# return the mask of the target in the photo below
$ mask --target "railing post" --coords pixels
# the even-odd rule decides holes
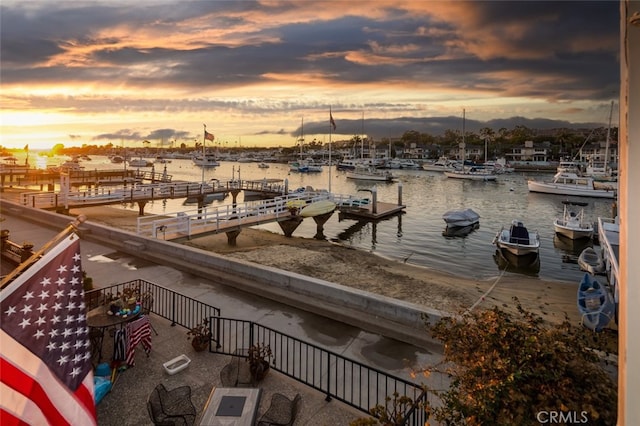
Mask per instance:
[[[221,348],[220,339],[221,341],[220,334],[221,334],[220,330],[220,326],[221,320],[219,316],[219,315],[215,317],[216,325],[216,331],[215,335],[216,341],[216,349],[220,349]]]
[[[172,327],[176,325],[175,316],[176,318],[176,294],[177,294],[174,290],[172,293],[172,316],[171,314],[172,321],[171,325]]]
[[[331,379],[330,381],[331,373],[330,368],[331,364],[330,360],[331,354],[327,352],[327,376],[326,374],[327,380],[327,391],[325,399],[327,402],[331,400],[331,392],[330,387]]]

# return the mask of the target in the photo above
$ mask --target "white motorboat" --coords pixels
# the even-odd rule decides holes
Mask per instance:
[[[582,208],[579,212],[569,209],[565,203],[563,214],[562,216],[555,219],[554,224],[554,229],[557,234],[561,235],[573,240],[578,239],[588,239],[592,237],[594,229],[593,225],[584,221],[584,211]]]
[[[535,192],[560,195],[589,197],[606,198],[615,198],[617,190],[617,185],[614,181],[608,184],[602,183],[596,185],[592,177],[581,177],[574,173],[564,172],[558,172],[554,177],[553,182],[544,182],[533,180],[528,180],[528,188],[530,192]]]
[[[572,173],[579,174],[581,171],[581,163],[570,160],[561,160],[558,165],[556,171],[558,173]]]
[[[440,157],[438,160],[432,163],[423,163],[422,168],[427,171],[436,171],[441,172],[457,170],[461,167],[459,162],[455,160],[452,160],[446,157]]]
[[[267,168],[271,167],[267,164],[268,163],[262,162],[258,164],[258,167],[261,168]]]
[[[473,225],[479,222],[480,216],[474,210],[470,209],[458,210],[454,210],[448,211],[443,214],[443,219],[446,223],[448,227],[464,227],[468,226]]]
[[[197,166],[206,167],[216,167],[220,165],[216,155],[207,153],[208,154],[201,154],[197,155],[192,158],[193,163]]]
[[[154,164],[153,163],[144,159],[140,158],[138,159],[132,159],[128,161],[128,165],[131,167],[150,167]]]
[[[498,248],[503,249],[517,256],[528,255],[534,253],[538,253],[540,245],[539,235],[536,231],[530,232],[521,221],[514,220],[509,229],[502,228],[496,235],[493,242]]]
[[[422,169],[421,165],[416,161],[412,159],[402,159],[396,158],[385,162],[385,168],[395,169],[418,170]]]
[[[395,178],[393,174],[387,170],[382,170],[371,167],[358,166],[352,171],[348,172],[346,176],[348,179],[361,180],[379,181],[388,182],[393,182]]]
[[[449,178],[465,179],[469,180],[486,181],[495,181],[497,178],[496,174],[492,171],[481,167],[466,167],[466,165],[463,169],[447,171],[443,173]]]

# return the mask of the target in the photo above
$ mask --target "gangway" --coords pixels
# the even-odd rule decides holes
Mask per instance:
[[[295,210],[291,207],[294,200],[301,200],[307,203],[323,200],[333,200],[334,196],[327,192],[305,192],[276,197],[272,199],[212,207],[208,206],[203,208],[151,216],[137,217],[137,234],[142,236],[172,240],[184,238],[190,238],[197,235],[221,233],[270,222],[288,220],[295,216]]]

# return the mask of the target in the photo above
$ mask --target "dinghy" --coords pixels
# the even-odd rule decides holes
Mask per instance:
[[[580,254],[578,258],[578,264],[581,270],[585,271],[593,275],[602,274],[605,270],[605,264],[603,259],[601,255],[592,247],[586,247]]]
[[[599,332],[603,330],[614,317],[615,307],[612,297],[607,288],[604,286],[590,274],[586,272],[578,288],[578,309],[582,316],[582,324],[586,327],[594,331]]]

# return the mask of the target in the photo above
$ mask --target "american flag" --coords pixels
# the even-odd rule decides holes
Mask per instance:
[[[336,124],[332,116],[331,109],[330,112],[330,123],[334,131],[336,130]]]
[[[207,140],[214,141],[215,137],[214,138],[214,134],[210,133],[205,130],[204,132],[205,136],[204,135],[205,140]]]
[[[0,329],[0,425],[22,424],[79,425],[97,425],[95,406],[91,354],[84,298],[79,238],[72,233],[48,252],[0,292],[1,331]]]

